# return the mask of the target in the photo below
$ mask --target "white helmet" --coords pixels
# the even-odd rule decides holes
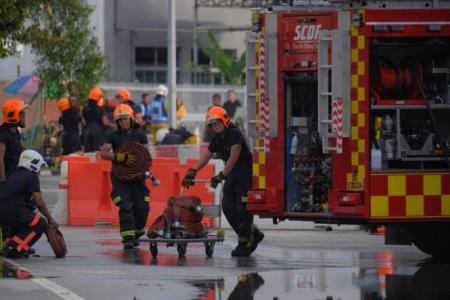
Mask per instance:
[[[42,166],[46,165],[46,163],[44,159],[41,154],[34,150],[26,150],[21,153],[19,160],[18,167],[22,167],[30,171],[37,173],[39,172]]]
[[[161,143],[165,136],[169,131],[170,130],[163,128],[161,128],[157,130],[156,135],[156,142]]]
[[[158,85],[156,92],[157,95],[160,95],[166,97],[168,94],[168,88],[164,85],[160,84],[162,85]]]

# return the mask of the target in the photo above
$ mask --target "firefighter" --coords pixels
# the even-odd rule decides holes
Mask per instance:
[[[98,102],[103,99],[103,91],[99,87],[95,87],[91,89],[89,95],[89,99],[87,105],[83,109],[82,113],[83,119],[83,123],[85,127],[84,134],[84,152],[90,152],[97,151],[104,142],[104,135],[105,129],[108,125],[108,122],[105,110],[101,107],[98,106]]]
[[[0,127],[0,184],[6,183],[5,181],[15,170],[19,160],[20,155],[23,149],[21,141],[21,135],[18,128],[25,128],[25,109],[29,107],[19,98],[13,98],[5,101],[3,105],[3,123]]]
[[[122,181],[111,172],[112,192],[112,200],[115,205],[119,207],[120,231],[124,249],[132,249],[138,245],[137,239],[145,233],[144,229],[149,211],[149,192],[145,183],[145,178],[131,181]],[[117,130],[109,134],[104,145],[101,148],[100,154],[102,158],[110,160],[115,164],[124,164],[130,166],[134,164],[136,158],[131,154],[116,151],[120,146],[127,143],[138,142],[148,147],[148,140],[145,134],[139,130],[139,126],[136,122],[131,107],[125,104],[119,104],[114,111],[113,115],[117,125]]]
[[[46,230],[47,226],[47,222],[53,226],[58,226],[51,216],[42,198],[40,190],[40,184],[38,176],[41,167],[46,164],[41,154],[33,150],[26,150],[21,153],[16,171],[8,178],[2,190],[0,197],[0,220],[10,228],[11,232],[10,237],[1,251],[1,254],[13,258],[22,258],[27,257],[30,252],[32,246],[41,236]],[[35,205],[47,220],[34,212]]]
[[[63,97],[58,100],[57,105],[62,114],[58,122],[60,126],[55,128],[52,134],[52,138],[56,139],[56,138],[62,131],[61,137],[63,150],[61,155],[67,155],[72,153],[81,152],[81,140],[79,130],[79,126],[81,122],[81,118],[79,110],[77,107],[71,104],[71,100]],[[52,144],[55,144],[55,141],[53,140]]]
[[[223,189],[222,205],[224,213],[229,223],[238,236],[238,245],[231,253],[232,256],[249,256],[256,248],[259,242],[263,240],[264,234],[257,229],[253,224],[253,216],[247,209],[246,201],[247,197],[247,193],[251,186],[252,180],[252,156],[245,140],[244,136],[240,131],[231,121],[222,107],[214,106],[209,109],[206,116],[206,125],[215,133],[209,145],[207,151],[203,152],[198,162],[195,167],[188,170],[181,184],[187,188],[194,184],[196,173],[205,166],[215,153],[219,154],[225,163],[224,169],[218,174],[211,178],[210,183],[213,188],[216,188],[220,182],[225,181]]]
[[[3,105],[3,123],[0,127],[0,190],[7,179],[16,169],[20,155],[23,149],[20,132],[18,128],[25,128],[25,109],[29,107],[19,98],[13,98],[5,101]],[[9,236],[9,230],[5,224],[1,224],[2,236],[3,240]]]

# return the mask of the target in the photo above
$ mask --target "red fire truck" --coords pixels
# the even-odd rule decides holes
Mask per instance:
[[[386,244],[413,244],[426,253],[439,256],[450,253],[450,72],[450,2],[445,1],[296,1],[291,0],[274,7],[254,10],[252,16],[252,32],[247,32],[247,65],[248,131],[253,151],[253,186],[249,194],[249,209],[262,217],[273,218],[274,223],[287,219],[339,224],[364,224],[374,228],[384,224]]]

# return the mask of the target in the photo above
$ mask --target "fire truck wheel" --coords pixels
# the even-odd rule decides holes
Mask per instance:
[[[450,240],[448,237],[450,230],[450,223],[432,223],[430,224],[419,224],[414,227],[412,231],[412,240],[415,246],[420,250],[434,257],[445,258],[449,256],[450,252]]]

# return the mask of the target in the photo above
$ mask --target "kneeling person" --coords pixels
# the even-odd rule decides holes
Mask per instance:
[[[121,180],[111,172],[112,192],[112,200],[119,208],[120,232],[125,249],[130,249],[138,245],[137,239],[145,233],[145,226],[149,211],[149,192],[145,183],[145,178],[128,181]],[[148,147],[148,140],[146,135],[138,129],[139,125],[135,122],[134,115],[132,108],[125,104],[119,104],[114,111],[113,115],[117,125],[117,130],[109,134],[104,145],[101,148],[100,156],[105,159],[110,160],[115,164],[117,163],[132,166],[136,163],[136,158],[130,153],[117,152],[120,146],[129,143],[136,142]]]
[[[6,181],[0,196],[0,224],[7,225],[11,231],[6,243],[1,253],[7,257],[18,258],[26,257],[32,251],[31,246],[38,241],[42,234],[46,231],[47,225],[47,221],[54,226],[58,226],[49,213],[47,207],[42,198],[40,190],[40,184],[38,176],[41,168],[45,163],[43,157],[37,152],[33,150],[26,150],[21,153],[19,160],[18,168]],[[34,212],[35,205],[48,221]]]

